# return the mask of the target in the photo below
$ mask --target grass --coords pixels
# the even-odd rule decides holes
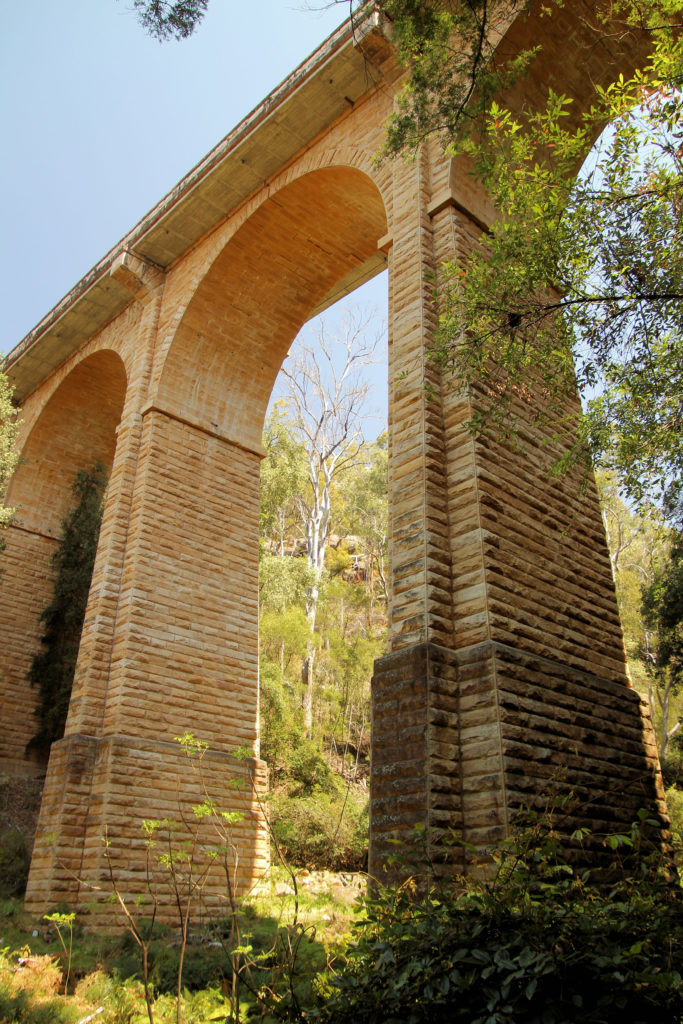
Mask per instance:
[[[30,917],[19,899],[0,900],[0,1024],[79,1024],[95,1013],[91,1024],[146,1024],[148,1018],[141,980],[141,956],[131,934],[119,930],[108,935],[85,934],[74,922],[69,991],[64,994],[68,955],[62,950],[54,923]],[[306,998],[316,974],[334,960],[336,950],[344,944],[354,918],[354,897],[361,889],[357,877],[348,885],[330,873],[302,873],[298,881],[298,925],[292,928],[295,899],[288,876],[275,869],[242,904],[240,913],[241,963],[251,961],[251,982],[257,987],[286,991],[286,999]],[[193,933],[184,960],[181,1017],[183,1024],[196,1024],[227,1019],[232,973],[229,922],[216,921],[212,928]],[[177,937],[172,929],[157,925],[150,951],[150,977],[155,990],[154,1024],[176,1023]],[[250,1000],[247,986],[240,991]],[[68,907],[50,908],[65,913]]]

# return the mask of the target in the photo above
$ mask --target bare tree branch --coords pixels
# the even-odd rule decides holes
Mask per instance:
[[[375,361],[375,352],[382,332],[374,331],[374,337],[369,341],[374,315],[358,316],[349,313],[343,321],[339,333],[331,337],[323,319],[312,341],[297,339],[280,373],[286,383],[283,396],[294,415],[298,435],[307,452],[309,494],[299,499],[299,510],[306,541],[307,557],[315,575],[306,595],[306,614],[311,630],[311,638],[302,672],[305,689],[304,708],[306,732],[311,736],[313,717],[313,671],[315,652],[312,636],[315,626],[320,583],[329,537],[333,484],[351,463],[363,442],[363,428],[369,384],[364,377],[364,370]]]

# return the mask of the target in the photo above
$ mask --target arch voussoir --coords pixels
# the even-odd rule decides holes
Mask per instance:
[[[8,360],[27,389],[26,463],[12,486],[21,506],[14,532],[33,544],[8,546],[0,585],[8,585],[2,615],[21,605],[25,629],[3,656],[3,673],[17,686],[38,643],[37,618],[49,578],[49,554],[73,469],[94,452],[105,453],[111,477],[65,736],[51,750],[27,899],[36,912],[66,898],[99,925],[110,912],[92,893],[113,865],[123,894],[136,896],[145,882],[141,818],[187,818],[202,793],[175,738],[189,732],[210,745],[202,761],[208,793],[218,806],[239,811],[234,832],[239,887],[248,888],[268,864],[268,842],[260,803],[268,781],[258,744],[258,527],[261,432],[272,385],[293,339],[305,320],[367,275],[389,269],[390,636],[388,653],[376,663],[373,684],[371,871],[379,874],[398,841],[410,846],[418,824],[436,845],[452,829],[480,849],[506,835],[520,800],[538,801],[559,773],[591,803],[591,825],[627,831],[639,805],[666,812],[647,710],[628,682],[611,571],[594,488],[578,501],[571,481],[549,480],[543,469],[548,430],[530,422],[526,462],[502,442],[472,437],[467,428],[475,407],[437,374],[427,355],[439,321],[433,293],[444,262],[467,256],[492,216],[490,202],[461,160],[446,157],[432,139],[409,161],[374,161],[402,79],[389,42],[373,29],[378,81],[372,84],[350,29],[340,31],[300,75],[222,143],[131,233],[122,249]],[[500,47],[524,46],[553,19],[513,19]],[[50,364],[63,332],[82,333],[86,308],[93,317],[93,332],[75,352]],[[545,76],[539,63],[510,93],[510,101],[536,103]],[[9,723],[23,722],[2,766],[24,771],[25,713],[12,706]],[[585,4],[568,0],[557,16],[575,23]],[[439,861],[444,872],[470,868],[458,852]],[[558,28],[552,27],[549,53],[557,48]],[[572,87],[586,84],[572,71]]]

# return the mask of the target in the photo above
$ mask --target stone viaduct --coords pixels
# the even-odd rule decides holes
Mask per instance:
[[[101,459],[111,476],[65,736],[50,753],[27,893],[28,906],[38,911],[60,899],[86,910],[106,870],[101,836],[107,828],[113,862],[124,891],[139,892],[144,873],[140,819],[178,816],[179,802],[197,801],[197,785],[174,738],[189,730],[210,744],[202,763],[206,785],[220,804],[246,812],[235,830],[238,885],[249,885],[269,860],[257,796],[266,789],[266,766],[258,757],[257,532],[262,425],[273,382],[295,334],[310,317],[388,266],[389,306],[391,581],[389,653],[376,664],[373,688],[371,871],[379,870],[390,839],[408,839],[414,824],[457,830],[480,846],[506,834],[514,807],[544,791],[560,766],[582,802],[582,819],[597,828],[624,828],[644,802],[666,813],[645,704],[629,684],[604,532],[594,490],[578,499],[574,480],[547,477],[552,454],[539,427],[528,427],[526,458],[491,440],[473,439],[463,425],[472,413],[467,401],[437,380],[424,351],[435,324],[433,281],[443,260],[464,258],[492,216],[490,204],[462,163],[446,158],[432,139],[413,161],[374,162],[401,78],[387,33],[373,16],[359,28],[341,27],[136,226],[11,353],[5,363],[23,410],[23,459],[7,498],[18,510],[3,558],[1,610],[2,771],[29,774],[46,770],[26,757],[35,696],[25,681],[51,587],[50,559],[76,471]],[[594,87],[633,63],[624,43],[593,35],[582,20],[594,5],[570,0],[550,18],[512,16],[498,46],[502,55],[539,41],[540,53],[509,99],[512,104],[539,102],[549,85],[585,106]]]

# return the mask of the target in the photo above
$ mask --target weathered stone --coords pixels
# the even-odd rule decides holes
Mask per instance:
[[[578,499],[576,478],[549,478],[553,424],[531,423],[521,398],[517,406],[527,457],[496,439],[471,437],[466,425],[478,405],[441,381],[426,352],[438,320],[433,290],[443,261],[467,258],[494,211],[462,158],[451,160],[429,139],[411,161],[374,161],[402,81],[389,42],[372,26],[356,38],[348,27],[336,33],[138,225],[7,358],[23,406],[23,456],[7,499],[18,506],[0,576],[2,770],[39,774],[45,767],[26,760],[35,696],[25,682],[51,587],[50,559],[75,472],[101,459],[111,474],[65,736],[51,752],[27,898],[36,913],[61,899],[88,910],[95,925],[108,910],[89,887],[109,878],[101,838],[106,828],[112,866],[126,896],[144,889],[145,855],[140,820],[182,815],[203,794],[174,738],[189,730],[211,747],[201,763],[212,799],[244,815],[231,834],[239,857],[238,886],[249,886],[267,864],[268,845],[260,807],[267,771],[258,757],[257,534],[262,425],[273,383],[293,338],[305,320],[384,267],[389,268],[390,653],[377,662],[373,685],[371,870],[378,873],[397,840],[410,846],[416,824],[438,839],[451,827],[479,847],[504,837],[520,802],[538,803],[560,777],[585,800],[584,813],[596,827],[628,827],[639,804],[665,811],[647,707],[629,687],[609,562],[594,486]],[[507,54],[541,43],[530,70],[508,96],[512,107],[541,104],[548,86],[573,98],[572,117],[591,103],[593,89],[636,60],[624,47],[595,47],[586,4],[571,0],[548,16],[511,17],[501,44]],[[464,870],[468,860],[455,850],[448,869]]]

